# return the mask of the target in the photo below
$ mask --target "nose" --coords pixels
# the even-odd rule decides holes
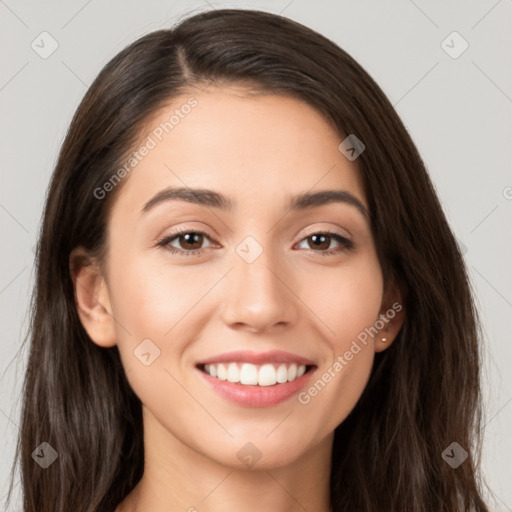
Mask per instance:
[[[261,253],[254,261],[246,260],[237,253],[233,255],[233,268],[224,279],[222,294],[224,298],[222,315],[223,321],[232,328],[239,329],[244,329],[255,332],[268,332],[273,329],[282,329],[293,324],[298,319],[298,305],[300,301],[294,293],[294,279],[289,270],[287,272],[284,260],[278,263],[272,255],[271,249],[264,248]]]

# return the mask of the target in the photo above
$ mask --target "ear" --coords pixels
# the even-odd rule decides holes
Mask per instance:
[[[388,348],[396,338],[405,320],[405,308],[403,304],[403,294],[396,282],[390,282],[387,286],[384,294],[380,312],[376,324],[379,330],[378,334],[374,338],[374,346],[375,352],[380,352]]]
[[[102,347],[111,347],[117,344],[115,328],[115,321],[112,315],[111,307],[107,285],[98,263],[84,248],[78,247],[71,252],[69,260],[70,271],[73,283],[75,302],[80,320],[84,328],[93,342]]]

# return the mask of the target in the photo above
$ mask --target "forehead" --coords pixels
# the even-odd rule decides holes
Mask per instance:
[[[216,190],[232,199],[234,211],[257,206],[269,208],[284,204],[292,196],[305,192],[332,188],[346,190],[352,193],[366,205],[361,178],[356,163],[348,160],[338,149],[342,137],[320,113],[306,103],[291,97],[271,94],[247,96],[242,89],[215,87],[202,92],[196,91],[176,97],[170,104],[156,112],[146,124],[139,142],[133,150],[131,165],[114,206],[122,215],[132,215],[134,210],[140,211],[148,200],[158,191],[170,186],[201,188]]]

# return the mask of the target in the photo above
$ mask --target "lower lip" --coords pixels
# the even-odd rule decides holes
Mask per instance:
[[[224,397],[244,407],[269,407],[283,402],[299,392],[303,388],[317,367],[313,367],[300,377],[290,382],[268,386],[246,385],[238,383],[233,383],[226,380],[221,380],[211,376],[198,368],[195,368],[210,387]]]

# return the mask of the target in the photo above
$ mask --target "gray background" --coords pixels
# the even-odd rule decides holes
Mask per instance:
[[[68,125],[82,96],[103,65],[125,46],[147,32],[169,26],[184,14],[224,7],[254,8],[280,13],[313,28],[335,41],[361,63],[388,95],[411,134],[427,164],[449,220],[462,245],[486,331],[485,348],[485,388],[486,422],[482,469],[496,498],[492,510],[512,511],[512,488],[510,484],[512,448],[512,399],[510,317],[512,313],[511,231],[512,177],[510,172],[512,132],[511,0],[494,0],[457,2],[414,0],[340,2],[295,0],[227,2],[185,1],[121,1],[79,0],[56,2],[0,0],[1,28],[1,164],[0,219],[1,238],[0,297],[1,333],[0,384],[0,502],[3,506],[19,422],[21,385],[27,353],[16,355],[27,326],[27,307],[34,276],[34,245],[48,182]],[[30,45],[45,30],[59,43],[56,51],[44,60]],[[452,36],[443,42],[455,30],[469,43],[467,50],[455,59],[446,52],[459,52],[463,43]]]

